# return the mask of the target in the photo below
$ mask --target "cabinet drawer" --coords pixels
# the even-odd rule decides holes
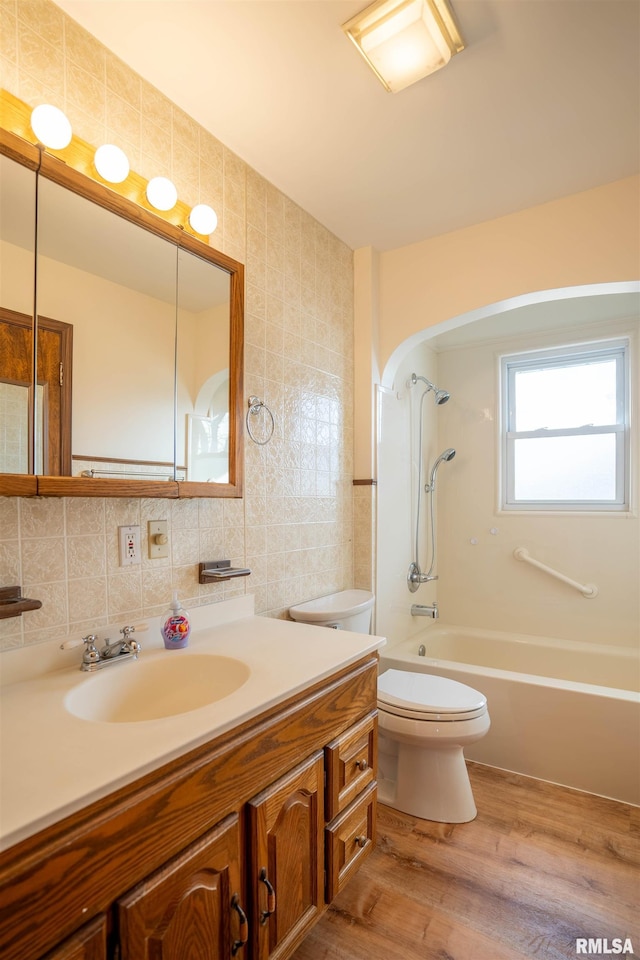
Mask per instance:
[[[331,820],[349,805],[362,790],[376,778],[377,764],[377,710],[373,712],[351,727],[325,747],[325,760],[327,777],[325,807],[327,821]]]
[[[375,842],[377,790],[377,783],[373,782],[358,799],[325,828],[326,869],[326,899],[329,903],[342,889],[354,871],[358,869],[363,859],[372,852]]]

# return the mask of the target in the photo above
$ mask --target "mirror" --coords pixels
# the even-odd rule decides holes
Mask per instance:
[[[0,494],[15,484],[18,477],[36,481],[38,494],[98,496],[241,496],[242,265],[211,249],[207,244],[43,153],[37,175],[25,165],[30,155],[15,160],[15,145],[11,155],[0,157],[3,268],[0,323],[0,436],[18,436],[21,453],[10,459],[8,446],[0,447]]]

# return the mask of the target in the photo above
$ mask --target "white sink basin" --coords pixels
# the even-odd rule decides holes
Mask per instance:
[[[241,660],[212,654],[192,654],[180,651],[170,651],[163,655],[153,655],[139,659],[109,665],[74,688],[65,698],[66,710],[81,719],[100,722],[123,723],[155,720],[189,712],[216,702],[238,690],[247,681],[251,669]]]

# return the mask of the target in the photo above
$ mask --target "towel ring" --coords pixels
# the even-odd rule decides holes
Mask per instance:
[[[248,434],[255,443],[259,445],[264,445],[270,441],[274,431],[275,423],[273,414],[264,401],[256,396],[250,396],[248,400],[248,408],[245,420]],[[249,417],[258,417],[264,410],[270,419],[266,421],[266,427],[263,423],[264,432],[263,437],[264,438],[260,439],[254,434]]]

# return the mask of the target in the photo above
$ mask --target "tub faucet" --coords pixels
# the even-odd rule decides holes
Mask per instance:
[[[438,619],[439,615],[437,602],[435,602],[431,605],[413,604],[411,607],[411,616],[425,616],[434,619]]]

